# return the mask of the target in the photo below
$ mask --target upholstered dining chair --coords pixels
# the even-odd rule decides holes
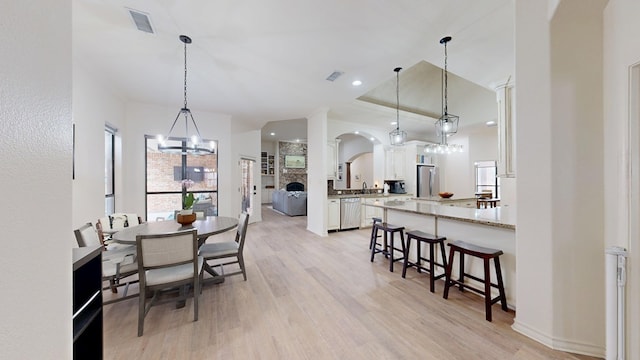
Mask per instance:
[[[136,242],[138,258],[139,288],[138,336],[143,336],[144,319],[150,308],[154,305],[181,300],[186,300],[189,294],[184,290],[188,284],[193,286],[194,321],[198,321],[198,299],[200,292],[200,282],[203,265],[203,259],[198,256],[198,243],[196,228],[172,233],[147,235],[136,235]],[[168,289],[176,289],[180,290],[180,296],[162,299],[160,295]],[[154,296],[147,302],[147,295],[151,290]]]
[[[125,228],[138,225],[142,223],[141,217],[134,213],[114,213],[114,214],[103,217],[98,220],[96,224],[96,228],[98,231],[99,236],[105,247],[113,245],[110,241],[111,235],[114,231],[121,230]]]
[[[117,287],[124,285],[128,286],[129,282],[122,284],[120,280],[135,274],[138,272],[138,265],[135,261],[136,253],[135,247],[130,245],[107,251],[102,251],[102,276],[103,280],[109,281],[109,287],[113,293],[117,293]],[[100,246],[105,250],[104,245],[100,239],[98,233],[90,222],[73,231],[79,247],[94,246]],[[126,288],[124,294],[126,297]]]
[[[199,252],[200,256],[203,257],[206,263],[205,266],[220,266],[220,271],[219,276],[223,277],[242,274],[245,281],[247,280],[243,255],[243,251],[248,224],[249,216],[245,211],[239,217],[239,221],[236,234],[234,241],[226,242],[220,242],[206,243],[201,246]],[[239,264],[239,270],[224,274],[224,265]],[[215,260],[212,265],[208,262]]]

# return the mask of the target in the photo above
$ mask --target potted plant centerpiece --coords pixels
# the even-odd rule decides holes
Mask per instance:
[[[194,185],[194,181],[187,179],[183,179],[181,183],[182,187],[182,210],[178,214],[176,218],[177,222],[186,225],[193,223],[196,219],[196,215],[193,211],[193,206],[197,201],[197,200],[192,192],[187,192],[187,189]]]

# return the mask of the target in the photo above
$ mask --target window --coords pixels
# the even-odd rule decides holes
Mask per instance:
[[[112,215],[115,211],[115,192],[114,188],[115,176],[115,135],[116,129],[107,126],[105,129],[105,198],[105,215]]]
[[[479,161],[475,163],[475,177],[476,191],[477,193],[485,191],[492,191],[493,197],[498,198],[500,197],[499,177],[497,177],[497,166],[496,161]]]
[[[217,215],[218,209],[217,197],[218,173],[218,154],[204,155],[184,155],[180,153],[158,152],[156,137],[146,136],[146,217],[150,222],[159,218],[168,219],[173,219],[175,210],[181,209],[182,190],[181,179],[190,179],[195,183],[188,191],[193,192],[198,201],[194,206],[194,210],[203,212],[207,215]],[[175,146],[180,146],[187,139],[173,139],[166,142],[175,142]]]

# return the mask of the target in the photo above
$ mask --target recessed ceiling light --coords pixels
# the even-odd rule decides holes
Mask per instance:
[[[270,133],[271,136],[275,136],[275,133],[273,132]]]
[[[373,141],[376,139],[373,137],[371,137],[370,140]]]
[[[352,83],[353,86],[358,86],[362,85],[362,81],[358,80],[354,80]]]
[[[300,139],[296,139],[296,142],[300,142]]]
[[[497,122],[492,120],[491,121],[487,121],[486,124],[488,126],[493,126],[497,125]]]
[[[359,134],[359,131],[354,131],[355,134]]]
[[[396,125],[397,123],[398,122],[394,121],[390,123],[392,125]]]

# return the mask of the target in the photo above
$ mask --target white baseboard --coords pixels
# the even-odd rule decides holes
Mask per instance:
[[[604,346],[599,346],[592,344],[578,342],[570,340],[555,338],[541,332],[521,322],[519,322],[516,317],[512,326],[513,330],[541,343],[550,348],[556,350],[572,353],[596,357],[601,358],[605,358],[605,350]]]

